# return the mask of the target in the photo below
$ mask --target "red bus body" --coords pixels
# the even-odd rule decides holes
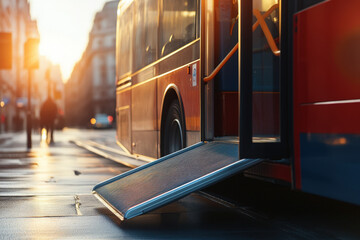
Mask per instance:
[[[120,74],[122,53],[118,49],[117,98],[117,141],[129,154],[146,156],[155,159],[163,156],[164,127],[170,103],[175,100],[179,103],[181,113],[184,118],[185,138],[183,148],[201,141],[211,141],[231,136],[240,141],[240,157],[243,131],[241,121],[251,118],[248,131],[251,136],[246,140],[253,149],[247,156],[270,159],[248,170],[245,175],[283,183],[299,190],[357,204],[360,204],[360,189],[359,185],[360,155],[358,150],[360,146],[360,64],[360,19],[357,12],[360,2],[356,0],[330,0],[326,1],[314,0],[301,6],[290,0],[280,0],[275,10],[282,18],[286,16],[287,24],[279,24],[280,29],[277,37],[275,30],[270,27],[270,32],[281,52],[280,57],[265,52],[271,50],[269,39],[256,43],[264,48],[257,50],[251,50],[253,67],[264,60],[267,69],[266,59],[271,59],[280,70],[264,71],[261,75],[272,74],[271,83],[263,83],[258,69],[252,70],[252,84],[249,90],[251,100],[249,114],[241,114],[241,105],[245,104],[241,97],[245,81],[242,77],[238,81],[238,75],[244,63],[239,63],[236,57],[232,57],[215,78],[209,84],[203,81],[221,61],[237,42],[243,31],[241,21],[234,28],[233,24],[238,13],[236,1],[192,1],[197,6],[196,15],[196,37],[190,42],[163,56],[161,52],[167,46],[158,43],[156,47],[157,58],[142,68],[133,70],[124,74]],[[239,12],[252,7],[250,0],[239,1]],[[263,36],[264,27],[253,28],[253,36]],[[166,10],[161,8],[167,0],[159,1],[160,21]],[[257,136],[264,136],[271,140],[268,144],[263,137],[262,141],[257,142]],[[257,19],[249,13],[252,18],[248,20],[251,25],[256,24]],[[240,60],[245,51],[240,44]],[[121,6],[125,4],[120,1],[118,19],[121,15]],[[265,24],[270,24],[270,17],[264,17]],[[135,29],[131,39],[136,43]],[[133,5],[140,4],[141,0],[134,0]],[[270,15],[275,26],[276,16]],[[118,36],[122,34],[118,24]],[[282,149],[279,154],[275,153],[276,149]],[[259,13],[263,15],[267,13],[263,10]],[[256,149],[263,151],[257,155]],[[162,38],[159,29],[158,39]],[[135,62],[133,54],[130,61]],[[174,43],[170,36],[169,43]],[[278,84],[276,77],[281,79]]]
[[[360,128],[359,124],[360,118],[360,73],[359,69],[360,57],[360,20],[356,10],[360,5],[359,1],[352,0],[348,1],[333,0],[323,2],[294,15],[294,156],[296,188],[308,192],[359,204],[360,200],[360,188],[358,184],[359,180],[360,160],[359,148],[360,144]]]

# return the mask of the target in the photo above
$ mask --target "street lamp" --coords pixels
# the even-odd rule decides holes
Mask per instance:
[[[38,69],[39,67],[39,50],[38,52],[39,44],[39,39],[34,38],[30,38],[25,42],[24,49],[24,67],[29,70],[28,71],[28,91],[27,122],[27,149],[31,149],[32,145],[31,134],[32,125],[31,106],[31,80],[32,70],[34,69]]]

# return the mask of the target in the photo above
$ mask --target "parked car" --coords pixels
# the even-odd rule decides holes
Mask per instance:
[[[105,114],[96,114],[95,117],[90,120],[91,126],[96,129],[112,128],[113,117],[109,115]]]

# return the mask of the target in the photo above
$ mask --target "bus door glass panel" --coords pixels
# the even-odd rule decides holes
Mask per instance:
[[[168,54],[174,51],[196,39],[197,35],[196,33],[197,29],[196,22],[197,24],[197,6],[198,8],[197,0],[163,0],[163,6],[162,19],[160,25],[160,46],[159,53],[160,57],[166,56]]]
[[[158,11],[158,0],[150,0],[146,1],[142,0],[136,0],[135,3],[136,12],[134,20],[134,39],[133,50],[134,54],[133,65],[133,73],[153,62],[157,59],[156,53],[157,39]]]
[[[279,17],[279,9],[278,0],[252,0],[253,6],[253,10],[252,29],[253,33],[252,44],[252,141],[255,143],[276,142],[280,142],[280,57],[279,42],[280,44]]]

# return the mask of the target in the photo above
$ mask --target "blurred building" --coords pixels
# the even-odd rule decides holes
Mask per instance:
[[[26,101],[28,72],[24,68],[24,44],[28,38],[39,38],[39,35],[37,27],[37,22],[31,19],[30,12],[30,7],[27,0],[0,0],[0,32],[12,33],[12,70],[0,70],[0,101],[3,102],[0,107],[1,114],[0,125],[0,132],[5,131],[23,130],[25,123],[25,111]]]
[[[70,78],[66,84],[65,91],[66,97],[65,112],[67,125],[72,126],[80,126],[85,127],[89,125],[90,119],[99,113],[104,113],[115,117],[115,104],[116,98],[115,77],[115,56],[116,34],[116,19],[117,7],[119,0],[107,2],[104,6],[102,10],[96,14],[92,29],[89,35],[89,41],[80,61],[76,64]]]

